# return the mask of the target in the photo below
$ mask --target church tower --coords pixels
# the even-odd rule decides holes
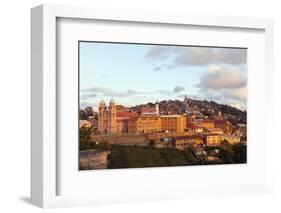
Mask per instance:
[[[188,101],[187,96],[186,94],[184,99],[185,109],[185,114],[188,115],[189,111]]]
[[[116,106],[114,100],[112,99],[109,104],[108,113],[108,132],[111,133],[115,133],[117,132],[117,128],[116,113]]]
[[[155,110],[158,117],[159,115],[159,105],[158,100],[155,105]]]
[[[105,102],[103,101],[101,101],[99,107],[98,122],[98,130],[101,134],[106,133],[106,118],[107,117],[106,113],[107,115],[106,111]]]

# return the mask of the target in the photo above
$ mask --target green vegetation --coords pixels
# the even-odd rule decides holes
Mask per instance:
[[[80,146],[80,150],[92,149],[91,148],[91,144],[90,139],[92,131],[93,126],[89,127],[84,126],[80,127],[79,131],[80,143],[79,141]]]
[[[220,146],[210,146],[198,148],[199,147],[190,147],[185,150],[180,150],[169,148],[154,148],[155,141],[151,140],[148,147],[117,145],[119,144],[97,143],[91,142],[90,139],[91,131],[92,127],[88,128],[86,127],[80,127],[80,150],[93,149],[110,150],[111,154],[109,155],[110,165],[108,165],[108,169],[125,168],[134,168],[151,167],[174,166],[197,165],[229,164],[238,163],[247,163],[247,146],[241,143],[233,145],[229,144],[225,139]],[[208,160],[208,156],[212,156],[212,160]]]
[[[116,144],[111,146],[110,164],[108,168],[133,168],[152,167],[173,166],[196,165],[224,164],[242,163],[246,163],[246,145],[242,144],[230,145],[226,140],[221,146],[215,147],[207,147],[205,148],[207,152],[213,150],[219,150],[215,160],[211,161],[207,161],[207,156],[203,154],[198,154],[195,147],[191,147],[183,151],[178,150],[174,149],[162,149],[149,147],[129,146],[124,146]]]
[[[133,168],[150,167],[173,166],[177,166],[188,165],[186,158],[182,155],[181,151],[173,149],[160,149],[147,147],[127,146],[116,145],[112,145],[110,159],[110,164],[108,168]]]
[[[242,144],[235,144],[237,145],[233,145],[232,149],[234,153],[234,162],[237,163],[246,163],[247,161],[247,149],[246,145]]]
[[[188,166],[189,165],[196,165],[200,164],[200,160],[197,157],[195,153],[194,153],[192,148],[188,148],[187,150],[183,151],[181,151],[182,154],[185,158]]]
[[[219,164],[225,164],[242,163],[246,163],[247,161],[247,147],[246,145],[241,143],[233,145],[230,145],[226,140],[224,141],[223,141],[221,146],[211,147],[206,147],[206,150],[209,151],[214,150],[218,150],[219,152],[218,157],[220,161],[216,162]]]

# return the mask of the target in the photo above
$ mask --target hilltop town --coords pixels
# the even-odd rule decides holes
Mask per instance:
[[[246,163],[246,157],[247,126],[246,122],[247,112],[227,105],[222,105],[212,101],[200,100],[194,100],[185,96],[184,100],[171,100],[126,107],[112,100],[107,104],[102,100],[96,112],[92,107],[87,107],[79,111],[80,127],[80,169],[87,169],[121,168],[134,167],[161,166],[186,165],[233,163]],[[172,160],[168,158],[171,154],[175,156]],[[157,163],[153,162],[158,155]]]

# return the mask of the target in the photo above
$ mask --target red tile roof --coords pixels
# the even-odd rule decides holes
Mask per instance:
[[[227,122],[227,120],[223,119],[225,120],[214,120],[214,123],[217,124],[226,124]]]
[[[141,109],[141,113],[156,113],[156,109],[153,107],[145,106],[147,107],[142,107]]]
[[[207,130],[211,132],[214,131],[222,131],[222,129],[220,128],[206,128]]]
[[[140,117],[145,118],[149,118],[147,117],[151,118],[149,117],[156,118],[160,117],[156,114],[141,114]]]
[[[193,123],[188,122],[186,125],[186,128],[202,128],[202,127]]]
[[[202,123],[213,123],[215,121],[208,119],[204,120],[203,119]]]
[[[138,113],[134,112],[117,112],[116,115],[117,119],[128,119],[132,118],[139,117]]]
[[[186,127],[189,128],[194,128],[195,124],[194,126],[194,123],[192,123],[188,122],[187,124],[186,122]]]

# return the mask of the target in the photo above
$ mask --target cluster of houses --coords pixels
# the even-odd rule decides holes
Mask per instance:
[[[241,131],[241,127],[234,135],[232,124],[224,117],[220,111],[208,117],[198,117],[195,113],[188,111],[188,105],[186,101],[186,111],[182,114],[159,114],[159,105],[157,101],[153,107],[145,107],[139,113],[131,111],[127,111],[123,108],[118,107],[112,99],[107,107],[104,101],[102,101],[100,103],[95,123],[81,119],[80,122],[80,126],[87,126],[96,125],[97,134],[110,136],[120,134],[141,134],[146,136],[147,142],[152,142],[157,147],[174,147],[181,150],[191,145],[198,146],[204,145],[211,146],[217,146],[226,141],[230,144],[245,142],[246,131]],[[134,142],[132,139],[132,145]]]

